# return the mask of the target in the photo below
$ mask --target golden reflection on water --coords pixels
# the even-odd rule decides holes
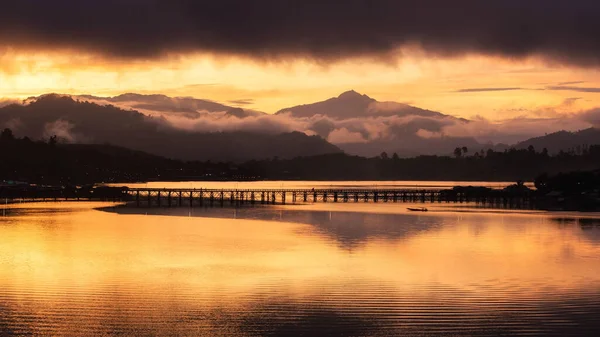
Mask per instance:
[[[588,297],[600,306],[600,227],[596,221],[585,227],[579,220],[553,220],[551,216],[466,213],[395,214],[332,212],[316,209],[244,210],[245,215],[259,214],[258,218],[271,218],[279,212],[280,221],[136,214],[122,214],[90,209],[88,204],[71,209],[68,203],[57,208],[40,205],[30,208],[12,208],[0,221],[0,304],[0,311],[6,313],[0,320],[0,331],[79,335],[116,332],[135,335],[148,333],[194,335],[243,335],[254,328],[259,335],[268,334],[264,316],[277,316],[284,322],[299,321],[295,313],[326,308],[335,314],[335,320],[310,325],[339,324],[340,317],[378,317],[380,307],[396,315],[427,306],[415,316],[397,317],[379,324],[394,331],[398,322],[422,324],[421,315],[444,326],[448,318],[437,311],[447,307],[446,314],[467,312],[474,317],[483,314],[472,309],[493,312],[504,306],[514,311],[526,301],[533,304],[552,299],[558,302]],[[361,321],[347,323],[352,327],[367,326]],[[373,327],[366,335],[377,335],[378,328]],[[458,326],[449,325],[447,333]]]

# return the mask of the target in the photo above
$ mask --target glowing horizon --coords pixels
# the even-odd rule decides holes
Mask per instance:
[[[211,100],[230,105],[272,113],[284,108],[324,100],[352,89],[378,100],[400,102],[458,117],[469,118],[480,116],[490,120],[501,120],[524,116],[545,118],[588,110],[597,107],[596,98],[600,80],[595,69],[551,64],[540,59],[512,60],[504,58],[475,55],[450,58],[436,58],[415,52],[406,52],[393,61],[364,58],[356,58],[325,64],[304,58],[263,62],[241,57],[195,54],[172,56],[150,61],[118,60],[74,52],[20,52],[13,50],[0,54],[0,97],[7,99],[20,99],[50,93],[77,95],[115,96],[123,93],[160,94],[177,97],[185,96]]]

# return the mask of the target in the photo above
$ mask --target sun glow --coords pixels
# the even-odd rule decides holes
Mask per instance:
[[[416,53],[405,52],[396,60],[351,59],[326,65],[309,59],[258,61],[238,57],[203,54],[173,55],[150,61],[137,61],[105,58],[73,51],[51,52],[27,52],[8,50],[0,54],[0,98],[24,98],[52,92],[71,94],[87,94],[110,96],[128,92],[157,93],[173,96],[190,96],[224,102],[244,100],[244,107],[272,113],[289,106],[327,99],[351,88],[381,101],[397,101],[461,117],[483,116],[489,119],[502,119],[516,117],[532,112],[542,115],[558,111],[576,112],[596,106],[596,94],[592,92],[573,92],[569,90],[548,90],[561,83],[582,83],[589,88],[600,84],[596,70],[553,66],[536,59],[517,61],[484,56],[468,56],[446,59],[432,58]]]

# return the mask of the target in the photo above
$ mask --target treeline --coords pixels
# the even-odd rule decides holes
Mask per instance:
[[[581,151],[562,152],[554,156],[549,155],[547,151],[532,148],[521,150],[513,149],[500,152],[491,150],[472,152],[465,148],[456,149],[454,156],[421,156],[413,158],[400,158],[396,155],[384,153],[377,157],[367,158],[342,154],[323,155],[283,160],[276,157],[267,160],[251,161],[240,164],[174,160],[109,145],[58,144],[55,136],[43,142],[26,138],[16,138],[8,128],[0,133],[0,182],[9,180],[40,184],[84,184],[104,182],[124,182],[190,180],[401,180],[532,181],[542,175],[554,175],[561,172],[600,170],[600,145],[586,147]]]
[[[541,174],[555,174],[561,172],[596,170],[600,168],[600,145],[586,147],[586,152],[562,152],[555,156],[550,156],[546,150],[538,151],[532,148],[520,150],[512,149],[500,152],[491,150],[475,152],[470,155],[463,147],[452,156],[420,156],[412,158],[400,158],[395,155],[389,156],[386,152],[375,158],[368,158],[338,154],[308,157],[285,160],[253,161],[245,164],[245,168],[250,172],[273,179],[334,180],[455,180],[478,181],[532,181]]]
[[[5,129],[0,134],[0,183],[26,182],[34,184],[57,185],[77,185],[99,183],[122,182],[136,182],[156,180],[213,180],[244,178],[238,175],[238,167],[225,163],[184,162],[165,158],[110,145],[66,144],[58,144],[56,136],[44,141],[33,141],[26,137],[16,139],[10,129]]]

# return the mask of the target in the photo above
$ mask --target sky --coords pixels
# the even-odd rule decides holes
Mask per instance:
[[[128,92],[165,94],[171,96],[192,96],[271,113],[287,107],[323,100],[352,89],[382,101],[396,101],[460,117],[500,120],[523,117],[546,118],[584,113],[599,106],[600,88],[600,20],[600,4],[596,1],[518,0],[374,0],[322,1],[229,0],[211,1],[114,0],[94,1],[58,0],[15,0],[2,3],[0,10],[0,99],[20,99],[47,93],[84,94],[110,96]]]

